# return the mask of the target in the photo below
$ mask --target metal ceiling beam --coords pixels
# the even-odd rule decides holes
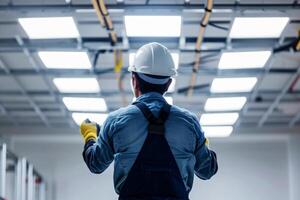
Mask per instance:
[[[30,51],[38,49],[57,48],[67,49],[70,48],[77,48],[78,44],[78,40],[70,38],[71,39],[47,39],[31,40],[27,38],[22,38],[25,47]],[[165,43],[168,48],[172,50],[187,51],[195,51],[195,47],[183,47],[178,49],[179,38],[155,37],[157,38],[149,37],[148,38],[144,37],[139,38],[137,37],[130,37],[128,42],[134,46],[129,49],[134,50],[139,49],[133,44],[136,44],[154,41]],[[273,48],[277,44],[278,40],[270,38],[265,38],[263,39],[235,39],[231,40],[233,47],[250,47],[257,45],[254,47],[267,48]],[[129,51],[128,47],[116,46],[118,47],[112,47],[109,43],[109,37],[82,37],[80,40],[83,45],[87,45],[95,43],[106,43],[110,45],[104,45],[100,46],[95,50],[112,50],[115,48],[121,48],[124,52]],[[0,38],[0,49],[8,48],[7,50],[11,49],[11,50],[15,49],[21,51],[20,47],[14,37],[10,38]],[[222,43],[226,44],[227,36],[222,37],[205,37],[203,43],[211,44],[212,43]],[[186,36],[184,38],[187,43],[196,43],[196,37]],[[297,36],[293,37],[285,37],[283,42],[287,43],[296,40]],[[123,42],[123,38],[119,36],[118,40],[122,43]],[[176,45],[168,45],[169,44],[178,44]],[[203,52],[207,49],[202,49]],[[88,46],[84,47],[88,49]]]
[[[300,66],[299,66],[296,73],[295,72],[287,82],[284,87],[271,105],[261,118],[258,124],[258,127],[262,127],[263,125],[266,121],[268,117],[278,105],[281,100],[288,91],[290,87],[295,80],[299,76],[300,72]]]
[[[200,90],[196,90],[195,93],[201,95],[201,96],[210,95],[210,93],[212,97],[227,97],[242,96],[246,96],[252,93],[247,92],[239,93],[215,93],[211,94],[208,87],[207,89]],[[55,95],[60,96],[81,96],[90,97],[98,95],[98,93],[64,93],[54,92]],[[35,97],[42,96],[51,95],[48,90],[44,91],[27,91],[27,94]],[[119,91],[117,89],[114,91],[101,91],[101,96],[104,97],[117,96],[119,95]],[[22,93],[18,91],[0,91],[0,96],[13,96],[22,95]],[[260,90],[258,94],[261,95],[277,95],[282,91],[280,90],[275,91],[273,90]],[[180,95],[184,96],[186,94],[183,93],[179,94],[175,92],[173,93],[168,93],[166,94],[173,95],[173,94]],[[126,92],[127,95],[132,96],[132,91],[128,89]],[[291,93],[291,95],[300,95],[300,91],[296,92]],[[292,102],[297,102],[296,100]]]
[[[183,4],[150,4],[146,6],[145,4],[111,4],[106,6],[108,7],[110,13],[112,9],[119,10],[160,10],[184,10],[182,9],[189,10],[202,10],[205,6],[205,4],[191,4],[187,5]],[[49,10],[62,11],[74,11],[78,9],[93,9],[92,4],[74,4],[64,5],[62,4],[58,5],[48,4],[50,5],[44,4],[35,5],[29,4],[31,5],[8,5],[0,6],[0,11],[11,11],[11,10],[24,12],[23,11]],[[299,9],[299,4],[295,2],[291,4],[259,4],[261,3],[247,4],[236,3],[230,4],[224,4],[214,3],[214,9],[232,9],[230,8],[245,10],[260,10],[258,9],[267,10],[288,10]]]
[[[8,117],[8,118],[14,125],[18,126],[18,124],[13,118],[11,115],[3,105],[4,104],[0,103],[0,112],[7,117]]]
[[[110,68],[102,66],[93,70],[87,69],[46,69],[45,67],[39,66],[42,67],[38,71],[34,69],[30,66],[26,67],[24,65],[24,69],[11,69],[9,74],[16,76],[30,76],[34,75],[63,77],[65,76],[69,77],[84,76],[107,75],[110,77],[114,78],[114,73],[113,68]],[[258,76],[262,75],[266,73],[264,68],[260,69],[241,69],[237,70],[233,69],[220,70],[215,66],[204,66],[199,69],[198,76],[212,75],[220,77],[224,77],[247,76]],[[268,74],[293,74],[297,72],[297,69],[291,69],[282,67],[284,68],[271,68],[268,72]],[[190,74],[192,68],[192,64],[186,65],[188,64],[181,64],[179,70],[178,70],[180,75]],[[0,71],[0,75],[8,75],[6,71]],[[129,74],[125,68],[122,72]]]
[[[8,75],[15,81],[20,89],[21,92],[23,96],[27,99],[30,104],[34,109],[42,121],[46,126],[49,126],[47,119],[41,111],[40,109],[27,93],[21,82],[13,75],[10,74],[10,71],[3,62],[4,61],[0,60],[0,68],[2,68],[6,73]]]
[[[289,126],[290,127],[296,126],[295,125],[300,119],[300,111],[297,115],[296,113],[296,117],[295,115],[294,118],[290,121]]]

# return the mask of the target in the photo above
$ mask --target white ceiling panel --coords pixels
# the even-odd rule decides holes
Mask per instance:
[[[10,69],[34,69],[34,68],[30,62],[28,58],[24,53],[20,52],[10,52],[8,53],[0,53],[0,58],[6,66]]]
[[[280,103],[277,108],[284,114],[287,115],[294,115],[298,113],[299,111],[300,113],[300,98],[299,101],[294,103],[292,102]]]
[[[89,4],[92,2],[88,0],[72,0],[72,3],[75,4]],[[117,0],[105,0],[105,3],[108,4],[116,4]]]
[[[169,1],[171,0],[150,0],[149,3],[150,4],[181,4],[185,1],[183,0],[175,0]]]
[[[1,24],[0,27],[0,39],[9,38],[13,38],[17,35],[22,36],[20,37],[25,37],[26,39],[27,35],[26,34],[17,23],[14,23],[10,24]]]
[[[35,95],[37,96],[33,96],[32,98],[35,102],[40,103],[46,102],[49,103],[55,103],[56,101],[55,97],[48,95]]]
[[[274,54],[271,59],[271,67],[274,68],[284,68],[293,69],[299,67],[300,63],[300,53],[295,53],[297,52],[290,54],[292,53],[286,52],[282,52],[280,53]]]
[[[298,77],[297,81],[293,88],[295,91],[300,91],[300,77]]]
[[[43,5],[44,3],[44,5],[59,4],[66,4],[65,0],[50,0],[52,1],[44,0],[12,0],[13,4],[18,5],[41,5],[39,4]]]
[[[264,78],[259,86],[259,89],[262,90],[278,90],[276,91],[282,90],[288,80],[289,80],[290,76],[291,75],[281,74],[272,74],[268,75]]]
[[[37,113],[33,110],[31,111],[12,111],[9,113],[13,116],[24,117],[33,117],[37,116]]]
[[[108,33],[107,30],[102,27],[99,22],[99,24],[80,24],[78,27],[79,32],[82,38],[83,37],[108,37]]]
[[[18,85],[14,80],[14,79],[8,76],[1,76],[0,74],[0,91],[20,91],[20,87]]]
[[[117,79],[113,78],[107,78],[103,79],[105,78],[101,79],[100,78],[99,82],[101,89],[102,92],[110,92],[115,91],[113,92],[119,91],[118,87],[118,83]],[[124,78],[124,87],[125,91],[131,90],[130,81],[129,75],[125,80]]]
[[[217,4],[217,3],[222,4],[232,4],[236,1],[234,0],[214,0],[214,3]],[[199,4],[199,0],[191,0],[190,3],[193,4]],[[203,2],[204,1],[200,2],[203,3]]]
[[[2,102],[2,104],[5,108],[10,109],[19,109],[24,108],[22,109],[26,108],[24,109],[29,108],[31,108],[31,106],[29,102],[28,101],[16,102],[11,101],[9,102]]]
[[[249,4],[282,4],[293,3],[294,0],[240,0],[241,3],[244,4],[242,3]]]
[[[18,77],[22,84],[24,88],[25,89],[29,91],[48,91],[48,87],[47,85],[41,76],[29,76],[25,75],[27,76],[20,76]]]
[[[199,32],[199,27],[201,27],[197,24],[185,24],[184,26],[183,24],[181,31],[181,35],[187,37],[197,37]],[[228,33],[228,31],[226,30],[217,29],[217,28],[211,26],[207,26],[206,30],[205,31],[205,37],[226,37]],[[225,25],[220,25],[223,26]]]
[[[60,117],[64,116],[64,113],[56,111],[45,111],[44,114],[45,112],[45,116],[50,117]]]
[[[108,39],[108,31],[101,26],[100,24],[97,23],[93,24],[79,24],[78,27],[79,32],[81,37],[107,37]],[[123,35],[124,29],[123,25],[119,24],[115,25],[114,24],[114,28],[118,36],[120,37]]]

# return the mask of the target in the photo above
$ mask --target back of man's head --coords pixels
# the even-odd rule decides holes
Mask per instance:
[[[166,92],[171,82],[171,77],[177,76],[177,71],[173,60],[171,54],[168,49],[164,46],[158,43],[150,43],[143,46],[138,50],[135,56],[133,65],[129,66],[128,70],[131,71],[139,83],[141,94],[153,91],[154,92],[158,92],[162,94]]]

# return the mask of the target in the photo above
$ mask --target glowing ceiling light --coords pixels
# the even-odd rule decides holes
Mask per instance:
[[[237,120],[239,116],[239,114],[237,113],[204,113],[206,114],[202,114],[200,120],[200,124],[204,126],[209,125],[233,125]]]
[[[18,20],[20,24],[30,39],[45,39],[66,38],[75,38],[79,37],[79,33],[75,23],[73,17],[40,17],[36,18],[19,18]]]
[[[233,130],[233,127],[231,126],[203,126],[201,127],[204,132],[206,138],[207,137],[226,137],[230,136]]]
[[[221,57],[220,60],[218,67],[220,69],[231,69],[252,68],[263,68],[271,55],[271,51],[250,51],[248,52],[224,52]]]
[[[230,111],[241,110],[246,102],[247,98],[245,97],[219,97],[217,98],[208,98],[205,104],[205,108],[204,106],[205,111]]]
[[[250,92],[253,88],[255,85],[257,81],[257,78],[255,77],[242,77],[240,78],[215,78],[212,83],[210,90],[213,93],[225,93],[244,92]]]
[[[289,20],[289,18],[287,17],[236,17],[234,20],[229,36],[231,38],[276,38],[280,37],[280,36],[283,31]]]
[[[61,93],[96,93],[100,92],[100,88],[98,82],[96,78],[55,78],[54,77],[53,82]]]
[[[76,124],[79,125],[86,119],[90,119],[89,120],[97,123],[101,126],[104,122],[106,119],[108,115],[109,114],[103,113],[80,113],[74,112],[73,114],[72,112],[72,117]]]
[[[91,65],[87,52],[78,52],[74,51],[70,52],[58,51],[39,51],[38,54],[40,58],[44,65],[48,68],[52,68],[71,69],[87,69],[91,68]]]
[[[181,32],[181,16],[125,16],[125,22],[126,32],[128,37],[179,37]]]
[[[102,112],[107,111],[107,108],[105,100],[103,98],[99,98],[81,97],[65,97],[64,96],[63,101],[68,110],[73,111],[84,111],[89,112],[98,111]]]

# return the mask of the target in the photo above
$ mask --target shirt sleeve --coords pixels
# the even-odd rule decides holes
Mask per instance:
[[[90,140],[85,144],[83,152],[83,158],[87,166],[92,173],[97,173],[97,174],[101,173],[110,165],[114,158],[114,154],[113,145],[109,135],[112,135],[112,125],[111,120],[107,118],[100,130],[100,133],[96,141],[94,140]]]
[[[208,146],[204,143],[206,143],[206,139],[199,123],[196,116],[194,116],[194,122],[195,130],[197,137],[197,139],[195,151],[195,155],[196,161],[194,169],[196,176],[204,180],[210,179],[213,175],[215,175],[218,170],[218,166],[216,153],[208,148]]]

